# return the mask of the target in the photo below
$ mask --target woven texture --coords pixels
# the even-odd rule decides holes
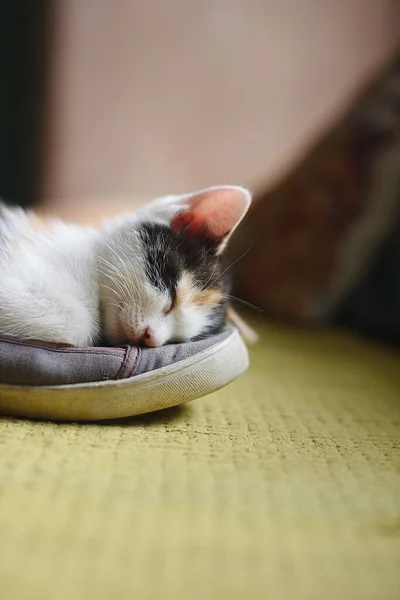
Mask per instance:
[[[395,353],[339,333],[297,333],[258,322],[263,338],[251,351],[251,368],[237,382],[210,396],[174,410],[109,425],[65,425],[4,419],[0,421],[0,597],[11,599],[141,599],[294,599],[399,599],[400,593],[400,359]]]

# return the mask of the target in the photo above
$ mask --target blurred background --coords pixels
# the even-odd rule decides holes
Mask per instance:
[[[371,133],[383,124],[392,142],[394,128],[386,116],[394,112],[399,126],[400,87],[396,72],[389,86],[397,89],[387,106],[385,85],[378,92],[378,101],[365,128],[348,126],[345,138],[326,160],[319,149],[315,160],[308,159],[313,144],[338,124],[364,88],[390,63],[400,38],[400,3],[396,0],[216,0],[207,3],[190,0],[117,0],[39,0],[33,4],[22,0],[3,0],[1,10],[0,197],[23,206],[39,206],[49,212],[75,220],[95,220],[117,211],[131,210],[157,195],[183,193],[218,184],[248,185],[255,193],[254,206],[233,246],[233,258],[246,254],[236,269],[240,296],[276,315],[303,320],[326,315],[337,303],[336,292],[344,282],[337,254],[346,242],[344,236],[365,210],[373,165],[362,148],[371,145]],[[272,196],[267,191],[288,174],[305,158],[307,177],[294,175],[295,185]],[[389,222],[394,221],[393,207],[378,210]],[[387,232],[374,211],[374,227]],[[358,264],[363,265],[368,259],[357,250]],[[382,241],[382,235],[371,248],[372,255]],[[383,206],[380,196],[375,198],[375,206]],[[374,165],[382,147],[375,149]],[[334,281],[334,272],[340,272],[340,281]]]
[[[399,13],[397,0],[245,0],[215,0],[211,2],[180,0],[140,2],[136,0],[41,0],[32,4],[21,0],[3,0],[1,24],[2,88],[0,98],[0,194],[7,199],[24,204],[43,202],[59,213],[69,213],[76,205],[80,211],[106,204],[111,199],[137,199],[172,192],[184,192],[219,183],[247,184],[257,189],[288,164],[322,128],[340,112],[358,87],[389,57],[399,36]]]

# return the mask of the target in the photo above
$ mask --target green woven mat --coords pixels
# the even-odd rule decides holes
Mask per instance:
[[[258,322],[255,326],[262,330],[262,341],[251,350],[251,367],[245,376],[219,392],[184,407],[119,424],[95,425],[65,425],[4,419],[0,421],[0,596],[5,599],[178,599],[315,599],[399,599],[400,593],[400,355],[338,333],[307,333],[290,331]]]

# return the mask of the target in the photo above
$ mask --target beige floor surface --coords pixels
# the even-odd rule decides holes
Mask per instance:
[[[57,424],[0,419],[0,597],[7,599],[159,599],[225,598],[234,599],[399,599],[400,593],[400,355],[337,333],[307,333],[290,331],[259,322],[263,340],[251,350],[252,364],[247,374],[225,389],[182,408],[121,423],[102,425]]]

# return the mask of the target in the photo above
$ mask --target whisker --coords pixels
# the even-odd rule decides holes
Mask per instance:
[[[117,298],[122,299],[119,295],[117,291],[113,288],[105,284],[103,284],[103,287],[113,293]]]
[[[102,257],[99,257],[100,262],[107,268],[111,270],[120,280],[120,283],[123,288],[125,288],[126,293],[128,296],[134,293],[137,289],[137,285],[125,275],[114,265],[109,261]],[[119,255],[109,246],[106,246],[110,248],[119,259],[121,263],[125,266],[123,261]]]
[[[98,273],[102,274],[104,276],[109,279],[116,288],[115,292],[116,294],[118,290],[122,296],[131,296],[130,290],[128,294],[126,287],[120,282],[120,281],[111,275],[98,269]],[[102,286],[106,287],[104,284]]]
[[[255,310],[260,313],[264,313],[265,311],[259,307],[256,306],[249,302],[235,296],[227,294],[223,294],[225,298],[234,300]]]
[[[115,265],[113,265],[114,269],[118,274],[125,282],[126,284],[128,281],[128,285],[134,285],[133,281],[128,279]],[[122,266],[126,266],[121,256],[108,244],[107,247],[110,251],[114,253],[114,254],[120,262]],[[124,253],[125,258],[127,263],[129,260],[126,254]]]
[[[206,289],[208,287],[209,283],[213,278],[217,267],[218,266],[218,262],[216,261],[214,264],[214,266],[211,274],[207,281],[202,288],[202,289]]]
[[[102,286],[110,291],[118,300],[127,304],[131,304],[136,305],[136,300],[132,297],[131,293],[127,293],[126,289],[122,286],[121,286],[119,282],[110,276],[106,273],[102,273],[110,279],[115,287],[112,287],[108,285],[103,283]]]
[[[134,276],[135,280],[136,281],[131,283],[136,286],[136,290],[139,291],[140,285],[140,283],[138,279],[136,271],[133,268],[131,271],[131,275]],[[131,249],[131,246],[126,242],[124,241],[121,243],[129,249]],[[123,254],[128,264],[129,260],[129,259],[126,253],[124,251]]]
[[[250,246],[242,255],[233,262],[226,268],[222,272],[216,279],[211,282],[210,286],[211,286],[217,281],[232,267],[238,262],[251,250],[252,246]]]

